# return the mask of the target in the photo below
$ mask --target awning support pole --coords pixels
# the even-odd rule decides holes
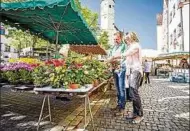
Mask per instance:
[[[58,43],[59,35],[59,31],[56,31],[56,54],[58,50]]]

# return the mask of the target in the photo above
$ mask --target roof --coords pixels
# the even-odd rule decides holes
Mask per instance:
[[[163,2],[167,5],[165,6],[168,7],[169,0],[163,0],[166,2]]]
[[[178,7],[179,8],[181,8],[185,5],[190,4],[190,0],[184,0],[184,2],[179,2]]]
[[[99,55],[97,54],[102,55],[106,55],[106,54],[105,50],[98,45],[90,45],[92,46],[86,45],[71,45],[70,48],[70,50],[81,54],[95,54]]]
[[[106,55],[106,51],[98,45],[70,45],[69,50],[82,54],[95,54]],[[43,51],[45,52],[47,51],[47,48],[45,47],[41,47],[43,48],[34,48],[34,51],[37,52]],[[49,51],[53,51],[51,52],[55,51],[55,50],[51,48],[49,49],[48,50]]]
[[[38,35],[47,40],[48,40],[53,43],[56,39],[57,37],[58,43],[59,44],[78,44],[85,45],[83,44],[92,45],[97,45],[97,40],[95,36],[91,30],[90,31],[89,27],[79,11],[76,6],[74,0],[44,0],[36,1],[38,0],[35,0],[31,1],[23,2],[5,3],[1,3],[0,16],[1,14],[1,22],[8,24],[19,29],[25,30],[29,30],[32,34]]]
[[[172,59],[180,59],[186,57],[190,57],[190,53],[188,52],[173,52],[171,53],[161,54],[157,57],[154,59],[154,61],[159,60]]]
[[[158,13],[156,17],[157,21],[157,25],[162,25],[163,16],[162,13],[159,13],[159,15]]]

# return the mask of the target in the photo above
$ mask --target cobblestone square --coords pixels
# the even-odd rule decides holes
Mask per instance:
[[[165,80],[152,78],[151,81],[151,85],[143,85],[140,89],[140,93],[142,97],[143,108],[144,112],[144,120],[139,124],[131,124],[129,120],[128,122],[125,117],[115,117],[113,113],[110,109],[116,105],[116,92],[114,89],[106,91],[105,93],[101,92],[95,94],[90,97],[92,109],[92,112],[94,116],[94,123],[96,131],[152,131],[156,130],[165,131],[189,131],[189,84],[172,83]],[[41,105],[43,99],[43,95],[37,95],[33,93],[29,92],[13,92],[7,87],[1,87],[1,131],[34,131],[36,130],[38,118],[40,113]],[[64,101],[58,100],[53,96],[51,96],[51,100],[52,118],[53,123],[48,122],[48,120],[41,121],[40,131],[59,131],[67,129],[68,130],[75,130],[76,128],[80,129],[83,127],[84,119],[83,112],[84,108],[83,103],[83,99],[75,99],[75,97],[71,97],[71,101]],[[128,102],[126,105],[126,111],[132,111],[132,103]],[[86,129],[90,131],[92,130],[92,125],[90,121]],[[89,122],[90,120],[89,115],[87,119]],[[46,108],[45,113],[48,112]]]

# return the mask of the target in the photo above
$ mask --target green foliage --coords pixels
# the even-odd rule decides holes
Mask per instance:
[[[7,75],[6,77],[6,72],[4,72],[0,70],[0,81],[5,82],[9,81],[8,80]]]
[[[96,32],[98,28],[98,13],[92,11],[87,7],[83,7],[81,4],[80,0],[75,0],[75,3],[77,7],[81,13],[83,17],[92,30]]]
[[[33,72],[23,69],[18,69],[20,70],[5,71],[1,72],[1,78],[6,81],[6,80],[12,84],[20,84],[18,83],[28,84],[33,82],[32,73]]]
[[[110,46],[108,43],[109,40],[108,37],[109,39],[108,32],[104,31],[105,32],[101,33],[99,40],[98,38],[98,43],[106,50],[107,50],[111,47]]]
[[[64,86],[64,82],[65,82],[67,75],[66,77],[65,71],[66,73],[66,68],[64,67],[56,67],[55,70],[51,71],[50,76],[49,74],[49,79],[50,85],[54,88],[60,88]]]
[[[49,83],[49,76],[52,71],[53,67],[49,66],[39,66],[35,68],[32,73],[33,81],[34,85],[41,87],[45,85],[48,85]]]
[[[103,63],[97,60],[88,60],[85,62],[86,70],[90,71],[91,78],[100,80],[101,81],[105,80],[106,79],[111,75],[109,74],[111,73],[107,72],[107,66]]]
[[[8,30],[9,33],[7,33],[9,34],[5,36],[9,39],[10,39],[10,46],[13,46],[16,50],[17,48],[19,55],[21,51],[21,49],[28,47],[31,47],[38,48],[46,46],[50,44],[49,42],[37,37],[38,36],[32,35],[28,32],[30,31],[26,31],[18,30],[15,28],[10,28],[9,26],[5,26]]]
[[[18,84],[20,79],[19,75],[20,74],[16,72],[18,71],[6,71],[5,73],[7,79],[8,77],[8,81],[12,84]]]
[[[27,83],[25,84],[29,83],[32,83],[33,81],[32,76],[32,72],[24,69],[21,69],[18,71],[19,75],[21,84],[22,83]]]

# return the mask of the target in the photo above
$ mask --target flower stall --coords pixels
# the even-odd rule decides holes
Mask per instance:
[[[35,92],[44,94],[44,102],[42,103],[41,114],[39,118],[39,124],[42,118],[41,116],[43,113],[45,101],[48,100],[48,107],[50,111],[50,106],[49,95],[58,95],[71,93],[75,93],[85,99],[85,111],[88,107],[90,111],[92,109],[88,106],[90,102],[89,98],[89,94],[108,82],[108,80],[111,76],[111,72],[109,72],[106,64],[97,60],[93,59],[85,59],[84,55],[71,52],[66,59],[52,59],[45,61],[40,61],[35,59],[29,58],[23,58],[12,60],[14,59],[10,59],[10,64],[0,68],[5,80],[6,79],[10,83],[17,85],[16,88],[22,84],[29,84],[33,83],[35,88],[34,89]],[[51,112],[49,112],[49,117],[51,121]],[[86,119],[86,113],[85,116]]]
[[[162,64],[162,65],[158,70],[159,74],[157,75],[163,74],[167,74],[167,79],[168,77],[170,81],[174,82],[189,83],[189,62],[188,64],[189,58],[189,52],[174,52],[172,53],[162,54],[158,57],[154,59],[154,64],[156,61],[160,61],[167,60],[167,64]],[[180,59],[180,63],[179,61]]]
[[[51,59],[45,62],[41,61],[39,63],[35,61],[34,63],[24,60],[11,63],[1,68],[1,75],[0,77],[14,84],[23,83],[28,83],[32,82],[35,86],[34,91],[37,93],[44,93],[44,98],[42,104],[41,112],[39,118],[37,129],[38,131],[41,120],[44,108],[45,101],[48,100],[48,109],[49,113],[47,117],[51,122],[51,115],[49,95],[52,95],[66,93],[76,93],[82,95],[85,100],[84,106],[85,110],[85,122],[84,129],[87,125],[86,120],[87,111],[86,113],[87,105],[88,106],[93,123],[89,97],[90,93],[99,87],[104,83],[106,83],[111,73],[107,73],[107,65],[97,60],[90,60],[81,58],[80,59],[78,54],[77,57],[69,57],[63,60]],[[80,13],[75,4],[74,0],[55,0],[53,1],[41,0],[39,1],[13,2],[9,3],[1,3],[1,7],[0,11],[1,17],[1,22],[5,23],[22,30],[27,30],[31,33],[47,40],[51,43],[55,42],[56,46],[56,52],[58,49],[58,44],[83,45],[96,45],[98,44],[97,40],[87,24]]]

